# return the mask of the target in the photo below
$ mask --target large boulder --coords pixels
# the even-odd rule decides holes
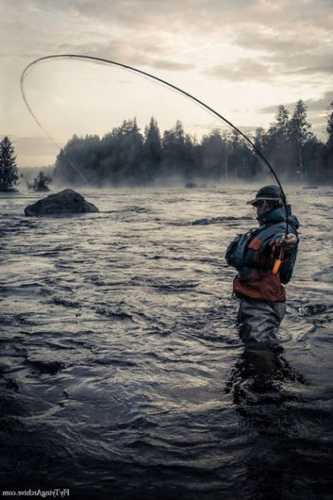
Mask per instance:
[[[31,205],[29,205],[25,208],[24,212],[26,216],[62,215],[71,214],[94,213],[100,210],[91,203],[87,202],[81,194],[70,189],[66,189],[58,193],[52,194],[42,199]]]

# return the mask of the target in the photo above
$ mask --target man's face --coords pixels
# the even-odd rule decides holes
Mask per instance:
[[[270,206],[269,208],[268,204],[266,200],[259,200],[254,206],[256,209],[256,214],[258,219],[261,215],[262,215],[269,210]]]

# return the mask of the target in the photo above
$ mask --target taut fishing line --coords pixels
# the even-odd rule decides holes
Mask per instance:
[[[41,57],[33,61],[26,66],[21,75],[20,82],[21,93],[25,104],[30,114],[38,126],[59,149],[62,149],[43,127],[39,120],[33,111],[26,96],[24,86],[25,79],[30,69],[35,65],[41,62],[54,59],[71,59],[85,61],[92,61],[100,64],[116,66],[131,72],[148,78],[155,81],[184,96],[203,108],[215,117],[216,117],[228,125],[234,130],[250,145],[253,150],[266,165],[281,191],[281,196],[285,211],[286,221],[286,236],[288,232],[288,207],[285,193],[281,183],[274,169],[268,160],[262,152],[247,135],[221,114],[199,99],[195,97],[186,91],[168,82],[161,78],[144,71],[128,65],[104,58],[86,55],[66,54],[53,55]],[[79,170],[70,162],[73,168],[79,172],[81,176],[88,184],[87,180]]]

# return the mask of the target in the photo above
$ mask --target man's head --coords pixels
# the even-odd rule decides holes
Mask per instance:
[[[279,207],[283,206],[281,191],[279,187],[274,185],[269,185],[262,188],[258,190],[255,198],[246,203],[253,205],[252,206],[256,207],[257,211],[257,218],[259,218],[265,213]]]

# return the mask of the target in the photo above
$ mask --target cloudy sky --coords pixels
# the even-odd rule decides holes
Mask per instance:
[[[21,97],[19,81],[21,73],[27,64],[38,57],[66,53],[96,56],[131,65],[167,80],[206,102],[241,128],[248,130],[261,126],[266,127],[273,121],[278,104],[288,105],[291,110],[298,99],[303,99],[308,106],[309,117],[315,133],[325,139],[325,128],[330,103],[333,99],[333,0],[159,0],[0,0],[0,54],[1,62],[0,85],[0,136],[9,135],[15,144],[20,167],[52,164],[58,151],[56,144],[62,145],[74,133],[105,133],[122,119],[137,117],[141,127],[151,115],[157,116],[162,129],[181,119],[188,130],[199,135],[221,125],[197,107],[163,88],[158,88],[149,81],[111,67],[102,67],[81,62],[63,61],[50,62],[33,67],[25,82],[27,97],[49,136],[45,136],[30,116]]]

